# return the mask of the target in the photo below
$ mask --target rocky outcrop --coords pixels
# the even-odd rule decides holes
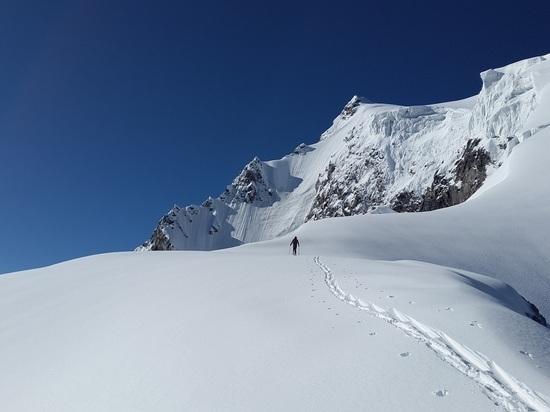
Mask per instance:
[[[436,173],[431,186],[427,190],[419,207],[418,211],[427,211],[434,210],[459,204],[463,202],[473,195],[481,186],[487,177],[487,167],[491,162],[491,158],[488,152],[479,146],[481,139],[474,139],[468,141],[465,149],[462,155],[455,163],[455,167],[451,172],[449,177]]]
[[[306,221],[313,220],[317,220],[328,217],[336,217],[349,216],[367,213],[363,187],[358,183],[357,172],[353,167],[349,169],[343,182],[334,178],[335,164],[329,163],[323,175],[319,177],[315,187],[317,193],[312,206],[306,217]]]
[[[362,102],[369,102],[365,99],[358,96],[354,96],[346,106],[345,106],[340,115],[340,117],[344,120],[354,115]]]
[[[422,197],[418,194],[412,191],[405,190],[401,192],[390,201],[390,206],[393,211],[401,213],[404,212],[415,212],[420,210],[422,201]]]
[[[261,204],[265,206],[270,205],[278,199],[264,176],[263,170],[264,164],[256,156],[242,171],[239,175],[225,190],[220,197],[220,200],[227,204],[243,203],[252,204]]]
[[[150,239],[141,246],[138,250],[142,249],[145,250],[160,251],[173,250],[174,248],[164,230],[162,229],[167,225],[173,225],[176,221],[171,220],[169,216],[165,215],[161,220],[155,229]]]
[[[539,310],[535,305],[523,298],[527,303],[529,306],[531,310],[531,312],[526,312],[525,315],[530,318],[534,320],[536,322],[544,326],[548,327],[547,321],[546,321],[545,317],[541,314]]]
[[[314,150],[312,147],[304,143],[302,143],[289,155],[305,155],[305,154]]]
[[[365,213],[379,206],[386,204],[397,212],[413,212],[434,210],[455,205],[464,202],[480,188],[487,176],[487,166],[492,163],[491,156],[484,148],[480,147],[481,139],[471,139],[467,143],[461,156],[455,161],[453,169],[445,174],[436,172],[430,186],[425,187],[421,190],[403,190],[390,197],[386,195],[391,192],[391,182],[387,179],[383,169],[386,165],[385,154],[373,148],[366,156],[361,168],[354,164],[344,163],[345,171],[337,171],[337,165],[330,162],[325,171],[319,178],[316,184],[316,196],[305,220],[317,220],[322,218],[348,216]]]

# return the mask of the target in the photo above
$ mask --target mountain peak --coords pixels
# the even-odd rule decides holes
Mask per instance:
[[[358,107],[363,103],[372,103],[367,99],[363,97],[357,96],[359,95],[354,95],[350,101],[346,104],[341,113],[340,116],[342,119],[346,119],[352,116],[356,113]]]
[[[264,174],[264,165],[258,157],[254,157],[254,159],[249,163],[226,189],[219,199],[229,205],[235,205],[242,202],[250,204],[271,204],[274,199],[273,197],[274,193],[267,183]]]

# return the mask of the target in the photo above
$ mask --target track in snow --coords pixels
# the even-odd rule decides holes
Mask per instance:
[[[521,382],[507,373],[495,363],[484,355],[465,346],[454,340],[444,332],[423,324],[394,308],[384,309],[371,302],[364,302],[351,294],[346,294],[338,285],[330,268],[323,264],[317,256],[314,260],[325,274],[325,282],[332,294],[346,303],[375,317],[386,321],[401,330],[406,334],[426,344],[437,356],[474,381],[482,388],[483,392],[489,399],[509,412],[525,412],[529,411],[550,412],[550,405],[540,396]]]

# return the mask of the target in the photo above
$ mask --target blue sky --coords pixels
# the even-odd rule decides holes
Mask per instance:
[[[254,155],[266,161],[283,157],[301,143],[314,143],[355,93],[377,102],[411,105],[455,100],[479,93],[481,71],[550,52],[550,6],[547,1],[392,1],[216,1],[212,0],[188,1],[6,1],[0,5],[0,273],[39,267],[97,253],[132,250],[149,237],[161,216],[174,205],[200,204],[209,196],[217,197]]]

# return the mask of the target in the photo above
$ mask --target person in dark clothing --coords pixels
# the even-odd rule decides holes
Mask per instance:
[[[298,240],[297,237],[293,237],[295,238],[291,241],[290,245],[292,245],[293,256],[294,255],[296,255],[297,249],[300,245]]]

